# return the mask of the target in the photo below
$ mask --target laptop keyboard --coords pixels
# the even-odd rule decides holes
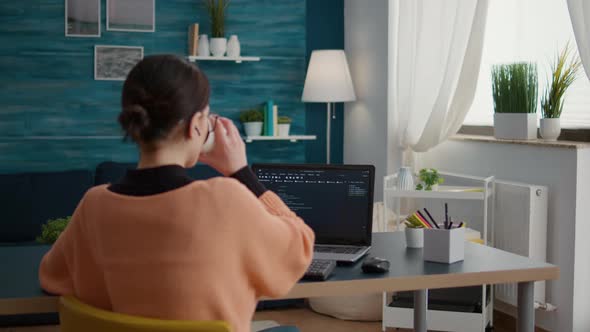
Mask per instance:
[[[315,252],[324,253],[348,254],[356,254],[360,252],[363,248],[357,247],[352,247],[332,246],[316,246],[314,249]]]

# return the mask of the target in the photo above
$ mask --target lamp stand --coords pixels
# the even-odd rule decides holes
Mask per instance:
[[[328,102],[327,104],[326,121],[327,119],[326,132],[326,163],[330,165],[331,159],[330,151],[331,141],[331,117],[332,103]]]

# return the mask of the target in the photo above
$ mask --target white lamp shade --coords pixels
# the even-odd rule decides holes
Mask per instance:
[[[317,50],[312,52],[307,73],[301,101],[308,102],[347,102],[356,100],[354,89],[344,50]]]

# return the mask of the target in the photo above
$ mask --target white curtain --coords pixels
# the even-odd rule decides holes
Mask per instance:
[[[579,52],[586,74],[590,79],[590,1],[586,0],[568,0],[567,3],[575,37]]]
[[[390,102],[389,107],[392,112],[397,142],[405,152],[424,152],[434,147],[456,133],[460,128],[474,98],[480,66],[488,4],[488,0],[392,0],[390,8],[389,90]]]

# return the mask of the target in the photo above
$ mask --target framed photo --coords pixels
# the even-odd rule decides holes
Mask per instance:
[[[155,32],[155,0],[107,0],[107,8],[106,12],[107,17],[106,21],[107,26],[107,30],[112,31],[145,32]]]
[[[101,9],[100,0],[65,0],[65,36],[70,37],[101,37]]]
[[[94,64],[94,74],[95,80],[106,80],[121,81],[125,80],[129,72],[137,63],[143,59],[144,47],[128,46],[100,45],[95,45]]]

